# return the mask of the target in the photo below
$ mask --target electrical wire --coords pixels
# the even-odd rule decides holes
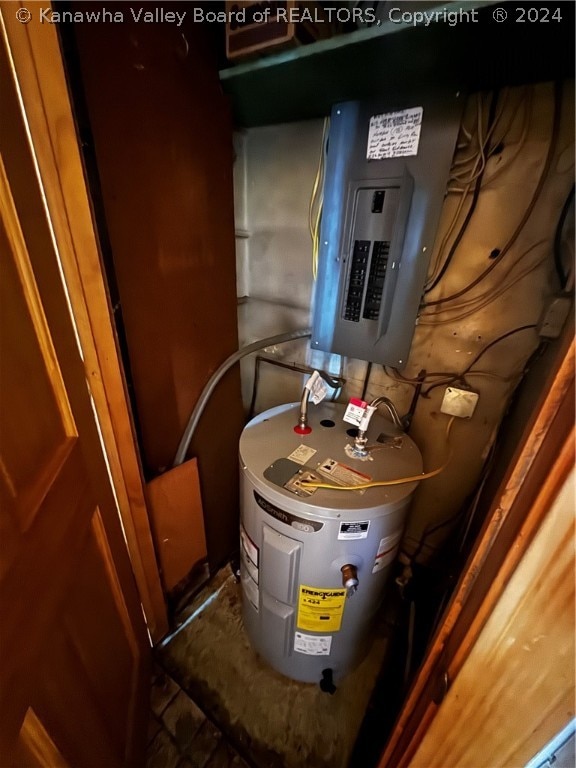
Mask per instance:
[[[435,258],[430,270],[430,275],[427,279],[425,286],[425,290],[429,283],[434,279],[438,269],[443,252],[450,237],[457,223],[470,189],[470,184],[463,189],[457,208],[437,250]],[[481,122],[480,118],[482,105],[480,95],[478,95],[477,121],[478,119],[477,132],[479,136],[481,126]],[[453,165],[457,162],[456,160]]]
[[[387,376],[400,383],[404,383],[416,387],[424,383],[429,378],[448,378],[459,375],[455,372],[426,372],[422,375],[414,378],[407,377],[402,374],[396,369],[392,368],[393,374],[388,370],[388,366],[382,366]]]
[[[273,358],[257,355],[255,359],[252,395],[248,413],[248,421],[254,416],[260,377],[260,367],[263,362],[278,367],[300,374],[313,374],[316,370],[320,376],[333,391],[336,394],[340,392],[346,381],[342,376],[336,376],[320,369],[316,369],[309,366],[301,365],[294,363],[289,363]]]
[[[312,268],[314,281],[317,279],[319,250],[319,242],[320,226],[323,203],[323,187],[325,163],[325,158],[327,150],[327,136],[329,125],[329,118],[324,119],[321,143],[321,150],[309,206],[309,229],[312,242]]]
[[[470,178],[466,180],[466,186],[463,191],[462,198],[457,214],[458,216],[462,206],[462,202],[468,194],[471,184],[475,181],[472,199],[464,220],[458,232],[442,265],[435,275],[427,283],[424,292],[426,294],[433,290],[445,274],[453,259],[455,253],[467,229],[476,208],[482,183],[483,176],[486,165],[486,156],[485,149],[496,124],[496,107],[499,94],[495,91],[492,96],[487,123],[487,134],[484,141],[481,137],[481,129],[482,117],[481,104],[479,100],[478,119],[478,140],[480,147],[480,167]],[[439,252],[443,252],[448,237],[451,232],[452,226],[443,240]]]
[[[185,461],[187,452],[198,424],[206,406],[216,387],[227,371],[247,355],[269,346],[311,337],[311,330],[307,328],[277,335],[259,340],[241,348],[226,358],[211,376],[201,392],[187,423],[179,443],[172,466],[177,467]]]
[[[452,450],[449,445],[447,458],[441,466],[429,472],[418,475],[390,480],[372,481],[365,483],[352,486],[342,486],[334,484],[318,482],[307,480],[301,480],[301,485],[308,488],[327,489],[332,490],[347,491],[362,490],[377,487],[382,487],[398,485],[421,481],[436,476],[446,469],[452,458]],[[453,423],[456,417],[452,416],[448,421],[445,436],[446,442],[448,440]]]
[[[549,172],[557,143],[560,123],[561,99],[561,86],[558,82],[554,84],[554,112],[551,136],[544,164],[538,181],[529,204],[514,232],[489,266],[485,270],[466,286],[451,295],[435,300],[425,302],[424,308],[436,305],[459,298],[472,289],[488,276],[501,261],[513,245],[529,218],[539,197]]]
[[[506,162],[496,168],[490,175],[486,175],[483,181],[483,187],[487,186],[493,182],[501,173],[513,164],[525,145],[531,120],[533,108],[533,88],[530,88],[525,97],[520,103],[524,103],[524,115],[521,135],[518,141],[514,152],[511,156],[507,158]],[[500,140],[496,144],[496,146],[504,140],[506,134],[504,134]],[[513,121],[511,121],[508,127],[510,127]],[[517,110],[515,110],[514,115],[516,114]]]
[[[524,330],[533,329],[537,327],[535,324],[529,324],[513,329],[501,335],[493,340],[482,349],[462,372],[451,381],[462,381],[464,376],[467,374],[472,373],[473,366],[494,346],[509,337]],[[432,384],[424,390],[422,392],[422,396],[427,397],[431,391],[437,387],[451,382],[442,381]]]
[[[506,162],[499,166],[489,175],[484,175],[482,182],[482,187],[485,187],[504,170],[510,166],[524,146],[530,122],[529,117],[531,115],[532,101],[532,88],[524,90],[515,106],[510,112],[510,116],[505,127],[502,131],[498,138],[493,138],[491,143],[493,147],[487,154],[487,160],[495,154],[499,154],[498,148],[501,147],[511,128],[521,105],[524,105],[524,110],[522,126],[522,133],[515,150],[512,156],[508,158]],[[457,193],[463,191],[461,187],[457,187],[449,184],[448,189],[448,193]]]
[[[367,392],[370,377],[372,369],[372,362],[368,362],[361,395],[361,400],[365,401],[365,397]]]
[[[565,291],[568,281],[568,276],[565,271],[562,261],[561,243],[563,230],[571,204],[574,199],[575,191],[574,183],[566,199],[559,218],[555,233],[553,250],[554,256],[554,262],[561,289]]]
[[[518,282],[531,273],[549,259],[547,254],[508,282],[503,282],[496,289],[490,288],[483,293],[448,307],[437,307],[427,312],[422,312],[418,320],[419,325],[436,325],[456,322],[479,312],[511,288]],[[513,262],[505,273],[504,278],[508,277],[514,269],[530,251],[546,242],[541,240],[533,245]],[[467,310],[459,314],[450,316],[443,319],[438,319],[438,315],[457,312],[463,309]]]

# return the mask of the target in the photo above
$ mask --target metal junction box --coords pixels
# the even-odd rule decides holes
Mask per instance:
[[[313,348],[401,368],[407,360],[430,256],[432,252],[459,128],[463,97],[453,89],[431,89],[424,95],[409,95],[370,103],[352,102],[337,105],[332,109],[324,189],[324,202],[321,228],[318,276],[314,301],[312,344]]]

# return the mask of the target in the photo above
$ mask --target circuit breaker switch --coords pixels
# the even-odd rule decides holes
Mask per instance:
[[[373,192],[372,203],[372,207],[371,209],[372,213],[382,213],[383,209],[385,190],[377,190]]]
[[[475,410],[479,397],[478,393],[468,390],[451,387],[447,387],[444,396],[441,407],[441,412],[445,414],[461,418],[471,418]]]

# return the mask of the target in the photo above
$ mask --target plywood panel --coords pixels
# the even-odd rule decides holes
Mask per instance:
[[[207,555],[201,494],[196,459],[191,459],[148,483],[146,490],[155,531],[165,588],[170,591],[186,578],[192,569],[205,559]]]

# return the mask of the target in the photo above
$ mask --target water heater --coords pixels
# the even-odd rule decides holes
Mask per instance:
[[[336,681],[352,669],[365,652],[372,622],[384,596],[385,586],[404,531],[409,504],[417,482],[355,490],[312,488],[306,483],[334,485],[341,488],[417,475],[422,472],[422,457],[415,443],[389,420],[375,413],[369,426],[367,456],[357,460],[350,455],[354,430],[343,420],[344,406],[334,403],[321,403],[309,415],[307,430],[295,429],[299,422],[299,404],[283,405],[260,414],[245,427],[240,442],[241,490],[241,576],[244,624],[254,649],[276,670],[299,681],[321,682],[328,672]]]

